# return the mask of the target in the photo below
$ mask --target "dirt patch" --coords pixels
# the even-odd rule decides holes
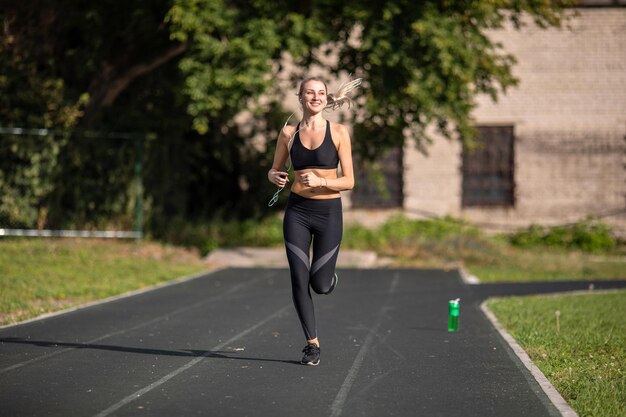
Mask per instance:
[[[100,255],[102,259],[113,259],[121,256],[147,259],[171,261],[177,263],[193,264],[202,265],[202,259],[198,250],[194,248],[187,248],[171,246],[157,242],[143,241],[136,242],[132,241],[127,241],[103,239],[79,239],[70,238],[68,239],[60,239],[50,240],[49,243],[54,246],[59,248],[63,247],[80,249],[81,248],[102,248]]]

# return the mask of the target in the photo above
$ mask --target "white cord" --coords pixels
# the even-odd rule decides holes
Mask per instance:
[[[283,187],[279,187],[277,191],[274,193],[272,197],[268,203],[268,207],[272,207],[278,200],[279,196],[279,193],[285,188]]]
[[[288,152],[288,164],[286,168],[287,174],[292,166],[290,155],[290,151],[295,135],[301,130],[299,129],[291,135],[289,140],[287,144]],[[284,186],[278,188],[278,190],[274,193],[272,197],[268,203],[268,207],[272,207],[279,199],[279,194],[284,188]],[[288,123],[291,118],[296,112],[292,112],[290,116],[287,119],[281,131],[285,129]],[[279,135],[280,138],[280,132]]]

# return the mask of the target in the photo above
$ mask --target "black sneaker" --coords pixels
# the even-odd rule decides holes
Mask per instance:
[[[323,294],[327,295],[331,293],[333,291],[336,286],[338,282],[338,275],[335,273],[333,277],[332,283],[330,289],[325,293]]]
[[[317,345],[313,344],[309,344],[303,349],[304,355],[301,361],[301,364],[306,365],[317,366],[320,362],[320,349]]]

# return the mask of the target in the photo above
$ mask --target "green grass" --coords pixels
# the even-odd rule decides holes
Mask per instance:
[[[607,417],[626,416],[626,320],[626,290],[607,293],[500,298],[489,300],[488,305],[500,321],[571,406],[580,416]],[[559,311],[559,327],[557,331],[556,311]]]
[[[474,254],[462,261],[470,272],[480,278],[482,282],[529,281],[543,281],[599,279],[626,279],[626,258],[623,253],[616,251],[603,254],[590,253],[579,250],[569,250],[561,248],[540,247],[520,248],[508,244],[497,238],[490,238],[493,245],[491,254]]]
[[[206,269],[198,255],[189,251],[148,242],[132,242],[89,240],[22,239],[1,239],[0,244],[0,324],[12,323],[50,312],[152,285]]]

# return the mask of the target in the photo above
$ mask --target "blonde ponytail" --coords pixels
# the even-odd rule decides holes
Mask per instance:
[[[347,94],[362,84],[362,78],[356,78],[356,79],[345,82],[341,84],[336,93],[329,93],[327,97],[328,102],[324,109],[336,110],[334,109],[340,108],[345,104],[347,104],[349,109],[353,101]]]

